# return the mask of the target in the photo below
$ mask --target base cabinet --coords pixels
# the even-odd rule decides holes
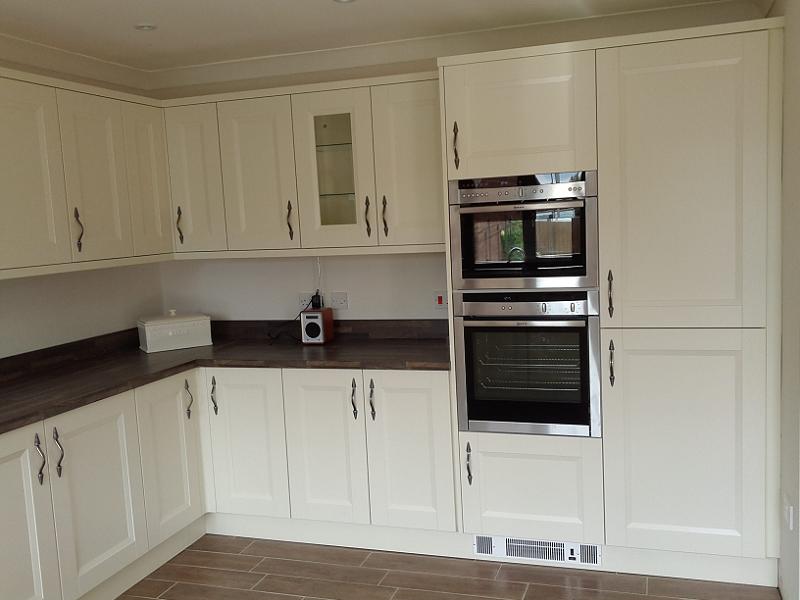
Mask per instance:
[[[480,433],[462,433],[460,437],[462,496],[465,532],[482,534],[601,544],[605,543],[604,532],[602,440],[589,438]]]

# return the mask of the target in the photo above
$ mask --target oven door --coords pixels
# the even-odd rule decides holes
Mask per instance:
[[[582,288],[598,287],[597,197],[589,197],[584,199],[516,204],[500,204],[488,206],[450,205],[451,248],[454,284],[454,289]]]
[[[599,354],[599,316],[559,320],[542,319],[533,321],[481,320],[457,317],[455,321],[456,364],[459,428],[464,431],[480,431],[601,437]]]

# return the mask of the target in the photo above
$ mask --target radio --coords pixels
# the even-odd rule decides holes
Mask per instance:
[[[333,312],[331,308],[316,308],[304,310],[301,314],[302,343],[307,344],[322,344],[332,341],[334,337],[333,316]]]

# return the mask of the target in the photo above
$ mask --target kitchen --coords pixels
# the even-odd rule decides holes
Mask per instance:
[[[11,2],[0,30],[0,146],[4,217],[0,225],[0,434],[2,527],[9,539],[2,563],[3,599],[204,598],[360,598],[426,600],[573,598],[798,598],[798,474],[796,224],[800,217],[782,181],[797,153],[798,8],[790,2],[728,1],[698,5],[656,0],[583,14],[572,1],[549,13],[546,2],[501,6],[490,25],[468,10],[446,29],[447,6],[428,8],[432,31],[412,21],[408,8],[362,0],[323,0],[282,12],[261,6],[286,28],[247,46],[231,28],[227,51],[202,32],[212,18],[183,24],[172,9],[156,5],[102,17],[118,38],[104,38],[76,15],[45,16],[31,4]],[[319,49],[289,34],[317,25]],[[191,45],[208,37],[205,53]]]

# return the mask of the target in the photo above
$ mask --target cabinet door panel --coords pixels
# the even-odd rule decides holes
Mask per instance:
[[[70,241],[57,107],[55,90],[47,87],[9,80],[0,80],[0,164],[14,166],[0,171],[0,187],[3,191],[3,217],[0,221],[0,269],[70,262],[71,258]]]
[[[455,531],[455,519],[449,388],[448,372],[394,371],[364,371],[364,380],[368,400],[366,406],[370,496],[372,524]]]
[[[36,451],[35,442],[38,436],[41,451],[45,452],[44,426],[40,422],[23,428],[0,435],[0,530],[4,539],[0,551],[0,576],[3,597],[16,600],[56,600],[61,598],[58,561],[50,489],[50,478],[45,465],[41,483],[36,476],[44,461]]]
[[[606,491],[607,542],[612,545],[663,550],[757,557],[765,556],[765,361],[765,334],[763,330],[625,330],[604,330],[604,364],[603,415]],[[614,386],[609,385],[610,343],[614,343]]]
[[[131,256],[133,251],[130,210],[126,169],[126,156],[122,110],[123,102],[101,97],[58,89],[57,93],[62,141],[66,187],[72,238],[72,255],[74,261],[83,261]]]
[[[767,205],[766,174],[768,32],[753,33],[640,45],[598,51],[599,177],[600,254],[602,279],[613,273],[613,316],[602,310],[603,325],[611,327],[759,327],[765,326]]]
[[[233,250],[300,248],[300,238],[290,96],[277,97],[218,103],[221,152],[229,248]]]
[[[595,51],[585,51],[518,59],[445,67],[444,74],[448,179],[491,177],[537,173],[597,169],[596,134]],[[457,151],[460,163],[456,166],[454,146]]]
[[[217,407],[216,411],[212,408],[210,415],[217,511],[227,513],[288,517],[290,512],[281,373],[279,369],[226,369],[207,369],[206,376],[210,397]]]
[[[375,154],[375,172],[379,217],[377,229],[381,245],[444,243],[444,212],[446,203],[443,197],[441,155],[439,89],[437,81],[424,81],[371,87]]]
[[[297,518],[362,523],[370,522],[365,420],[362,372],[358,370],[343,370],[289,369],[283,371],[286,418],[286,428],[292,517]]]

